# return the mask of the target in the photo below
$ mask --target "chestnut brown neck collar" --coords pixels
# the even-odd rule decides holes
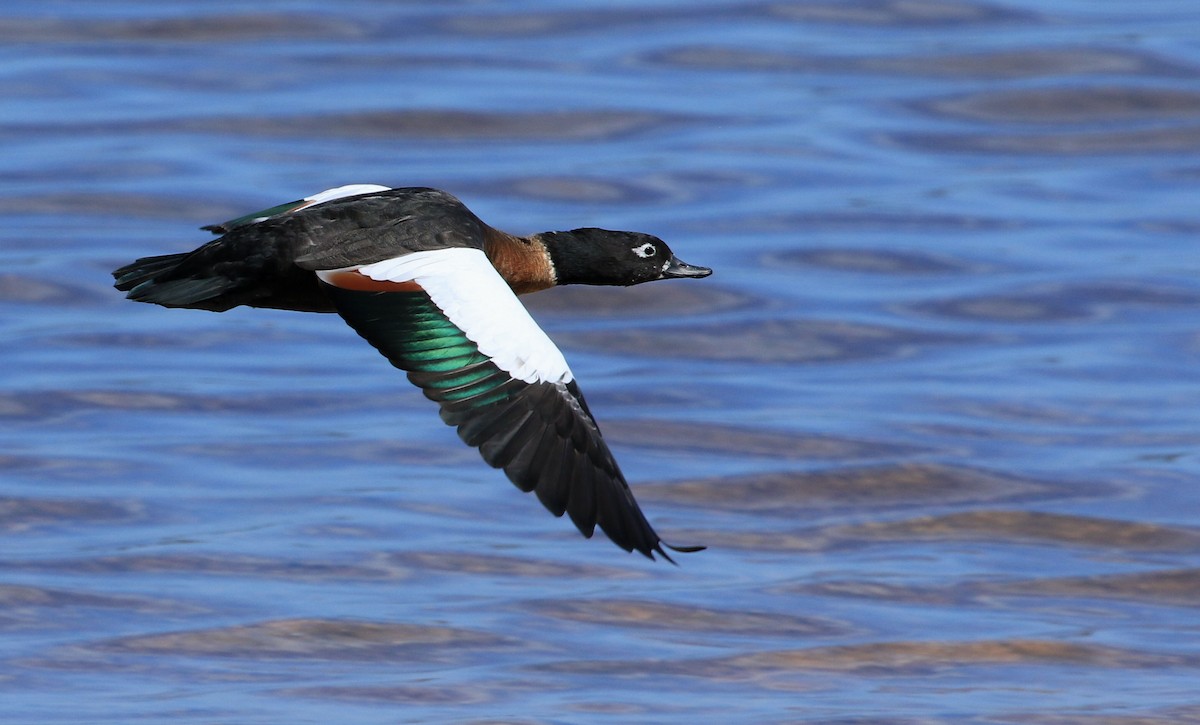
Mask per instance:
[[[557,275],[547,247],[535,234],[531,237],[518,237],[485,225],[484,236],[484,251],[490,261],[516,294],[528,294],[557,285]]]

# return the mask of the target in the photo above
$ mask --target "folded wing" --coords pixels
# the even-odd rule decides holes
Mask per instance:
[[[273,217],[294,212],[329,201],[389,190],[389,187],[372,184],[353,184],[325,190],[314,195],[241,216],[221,223],[204,226],[200,228],[217,234],[224,234],[236,228],[261,222]]]

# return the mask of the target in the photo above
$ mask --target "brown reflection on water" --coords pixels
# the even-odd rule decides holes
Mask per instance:
[[[759,653],[716,660],[711,663],[718,668],[724,667],[733,675],[765,670],[831,670],[845,672],[866,672],[883,675],[906,675],[930,673],[950,668],[983,665],[1069,664],[1079,666],[1122,668],[1166,667],[1197,664],[1187,657],[1146,653],[1112,647],[1078,644],[1069,642],[1031,639],[1012,639],[957,642],[904,641]]]
[[[993,79],[1028,78],[1097,74],[1146,75],[1182,75],[1192,72],[1188,68],[1136,50],[1087,47],[1048,48],[1031,47],[1020,49],[978,53],[860,59],[863,68],[913,75],[941,77]]]
[[[1109,86],[1043,88],[984,92],[925,102],[921,108],[932,114],[958,119],[1006,123],[1071,124],[1144,120],[1175,120],[1200,118],[1200,93],[1157,88]]]
[[[1120,600],[1187,607],[1200,607],[1200,569],[1186,568],[1126,574],[1115,574],[1091,576],[1041,579],[998,584],[989,588],[1000,593],[1014,594]]]
[[[794,460],[829,459],[838,461],[887,458],[914,453],[915,449],[888,443],[824,436],[805,435],[723,425],[654,419],[618,419],[603,422],[604,438],[623,446],[642,446],[677,451],[724,454],[734,456]]]
[[[992,421],[1002,421],[1020,424],[1021,428],[1026,429],[1049,425],[1064,427],[1087,427],[1108,426],[1122,419],[1121,412],[1113,410],[1107,405],[1101,405],[1090,408],[1076,403],[1067,404],[1059,402],[1026,399],[1002,400],[954,401],[952,408],[957,414]]]
[[[913,306],[913,311],[945,317],[988,322],[1052,322],[1100,317],[1113,308],[1133,306],[1162,307],[1188,307],[1200,305],[1200,295],[1190,290],[1165,288],[1159,285],[1128,283],[1096,283],[1087,284],[1056,284],[1024,289],[1006,293],[974,296],[934,301]]]
[[[494,194],[542,200],[630,205],[663,202],[663,195],[647,185],[600,177],[562,176],[527,176],[487,183],[485,188]]]
[[[1200,605],[1200,569],[1183,568],[1142,572],[1070,577],[1055,577],[998,581],[964,581],[945,586],[918,586],[867,580],[839,580],[820,582],[793,587],[787,591],[808,595],[877,600],[892,603],[913,603],[940,606],[982,605],[997,606],[997,599],[1035,597],[1044,602],[1052,598],[1067,598],[1087,600],[1112,600],[1145,604],[1196,608]]]
[[[87,306],[95,304],[101,297],[95,290],[74,285],[70,285],[55,281],[14,274],[0,274],[0,302],[63,306]]]
[[[935,231],[998,231],[1019,229],[1027,225],[1023,220],[970,214],[941,213],[925,211],[899,213],[862,210],[853,212],[828,211],[824,212],[757,214],[750,216],[727,215],[718,219],[704,220],[705,228],[712,231],[739,233],[755,232],[776,233],[877,231],[894,232],[905,230],[925,233]]]
[[[817,617],[804,617],[775,613],[718,609],[641,600],[566,600],[556,599],[531,602],[525,606],[540,615],[569,621],[612,626],[765,636],[794,637],[821,637],[847,633],[850,628],[844,624]]]
[[[0,212],[19,214],[41,214],[68,217],[72,216],[169,219],[177,222],[188,219],[216,220],[230,218],[231,208],[194,198],[183,198],[150,194],[123,194],[116,192],[81,191],[71,194],[47,193],[34,196],[11,195],[0,198]],[[187,240],[207,241],[212,236],[183,224],[167,244],[173,243],[178,251],[189,251],[198,245]],[[130,260],[114,255],[109,263],[97,271],[96,277],[106,286],[111,279],[107,271]],[[98,295],[105,299],[117,301],[122,300],[123,294],[109,289]],[[145,254],[166,253],[161,245],[145,247]],[[137,169],[136,174],[143,175],[164,174],[168,171]],[[94,173],[84,169],[77,169],[78,173],[88,176]],[[61,167],[55,167],[56,174],[62,174]]]
[[[774,3],[765,7],[769,15],[783,20],[806,23],[818,22],[854,25],[918,26],[922,27],[941,26],[975,25],[1017,20],[1032,21],[1036,16],[1014,10],[981,3],[951,2],[947,0],[851,0],[835,2],[827,0],[823,2],[788,3]]]
[[[779,472],[695,480],[640,486],[638,493],[639,499],[667,502],[679,505],[702,506],[721,510],[790,516],[797,510],[878,507],[979,504],[989,502],[1045,499],[1060,492],[1046,483],[967,468],[927,464],[902,464],[884,466],[850,467],[818,471]]]
[[[560,36],[573,33],[592,33],[601,27],[613,33],[626,25],[641,30],[651,23],[678,21],[701,22],[706,19],[710,22],[720,22],[720,17],[745,12],[736,5],[675,4],[661,5],[646,4],[624,7],[617,4],[599,4],[592,6],[580,4],[575,6],[547,6],[531,12],[522,12],[517,5],[503,13],[472,13],[465,9],[435,23],[438,29],[452,35],[501,38]]]
[[[284,328],[261,325],[250,327],[241,327],[226,324],[205,328],[177,331],[165,330],[150,333],[118,332],[100,334],[92,332],[83,332],[61,335],[54,338],[53,345],[93,348],[119,348],[185,350],[210,350],[236,348],[240,351],[268,346],[275,342],[288,342],[305,341],[313,339]],[[112,396],[125,395],[127,391],[111,391]]]
[[[1139,708],[1140,713],[1128,715],[1102,714],[1085,707],[1079,712],[1056,712],[1052,713],[1032,712],[1023,712],[997,716],[995,722],[1014,723],[1018,725],[1194,725],[1200,722],[1200,707],[1164,708]]]
[[[897,521],[866,523],[842,529],[847,539],[911,541],[918,540],[997,540],[1046,542],[1064,545],[1113,548],[1129,551],[1200,551],[1200,531],[1127,521],[1019,510],[991,510],[962,512],[939,516],[927,516]]]
[[[508,643],[504,638],[483,632],[456,628],[366,621],[319,619],[289,619],[270,621],[248,625],[116,638],[91,645],[92,649],[107,652],[147,655],[195,656],[255,659],[301,658],[306,659],[380,661],[445,658],[471,648],[494,648]]]
[[[443,139],[516,139],[530,141],[579,140],[612,140],[680,124],[685,121],[682,117],[629,110],[591,110],[494,113],[470,111],[427,109],[405,109],[285,116],[232,116],[201,119],[184,119],[156,125],[156,129],[282,137],[327,137],[383,138],[412,137]]]
[[[554,672],[601,675],[640,676],[678,675],[720,680],[754,679],[801,671],[826,671],[876,677],[927,675],[950,669],[975,666],[1031,665],[1115,668],[1128,669],[1198,666],[1200,659],[1178,655],[1152,654],[1113,647],[1034,639],[969,641],[903,641],[758,652],[744,655],[699,660],[643,661],[572,661],[549,664],[539,668]]]
[[[980,588],[966,582],[948,586],[923,586],[896,584],[874,580],[835,580],[802,585],[791,588],[787,591],[808,595],[874,600],[896,604],[917,604],[933,606],[959,606],[976,603],[981,593]]]
[[[16,392],[0,394],[0,417],[31,422],[48,419],[81,411],[104,409],[133,411],[174,410],[194,410],[188,397],[156,393],[105,391],[43,390],[34,392]]]
[[[44,456],[0,454],[0,475],[17,475],[46,482],[67,482],[90,481],[100,478],[122,479],[138,468],[138,463],[126,460],[97,458],[79,458],[51,455]],[[26,512],[37,518],[36,511],[66,510],[76,507],[84,507],[90,505],[81,500],[64,501],[6,498],[0,497],[0,520],[6,511],[16,517]],[[140,504],[123,502],[115,505],[125,508],[131,512],[141,512]],[[97,502],[95,506],[98,512],[103,505]],[[8,417],[0,412],[0,418]]]
[[[1033,17],[1023,13],[981,4],[952,3],[941,0],[853,0],[848,2],[794,3],[772,3],[764,5],[708,5],[583,8],[526,13],[518,12],[475,14],[468,12],[458,13],[435,24],[439,31],[457,35],[504,38],[555,35],[594,31],[597,27],[615,30],[625,26],[644,28],[648,24],[684,21],[694,23],[705,21],[719,23],[740,15],[765,15],[772,21],[807,23],[819,22],[852,25],[926,26],[931,25],[972,25]]]
[[[331,393],[309,392],[227,396],[111,390],[41,390],[0,394],[0,417],[26,421],[36,421],[88,411],[123,411],[189,413],[213,412],[258,415],[302,414],[311,415],[361,411],[372,407],[372,401],[366,397]],[[403,378],[397,378],[398,395],[378,404],[393,408],[421,402],[404,394]],[[240,444],[233,442],[229,444],[232,451]],[[122,462],[113,462],[107,465],[120,466]],[[0,469],[5,467],[0,457]]]
[[[712,194],[714,189],[732,186],[750,186],[761,183],[761,176],[752,170],[698,169],[664,169],[655,173],[610,178],[597,173],[569,175],[529,174],[517,176],[489,176],[456,181],[453,192],[468,202],[477,195],[504,198],[516,197],[548,201],[561,201],[629,207],[658,207],[698,200]],[[666,241],[678,244],[677,249],[685,259],[692,259],[686,252],[688,241],[682,238],[671,238]],[[641,231],[656,233],[652,223]],[[561,229],[567,222],[547,222]],[[503,221],[498,218],[490,221],[503,227]],[[537,230],[507,229],[514,232],[541,231]]]
[[[1016,134],[999,132],[993,129],[977,134],[899,133],[882,136],[895,145],[927,153],[968,153],[1082,156],[1104,154],[1158,154],[1180,152],[1192,153],[1200,144],[1200,125],[1187,125],[1179,127],[1153,128],[1124,131],[1065,131],[1061,129],[1037,134]]]
[[[0,20],[0,38],[6,42],[93,42],[106,40],[174,42],[231,42],[260,39],[291,39],[325,37],[356,37],[362,32],[353,24],[326,14],[319,16],[291,13],[250,13],[237,15],[192,13],[178,17],[114,19],[103,20],[44,17],[7,17]]]
[[[652,357],[667,356],[709,361],[787,364],[828,362],[913,355],[924,347],[964,341],[966,337],[846,321],[782,319],[760,319],[746,322],[690,325],[683,329],[676,327],[653,327],[584,331],[567,331],[555,335],[564,344],[626,354]]]
[[[24,569],[64,572],[75,574],[147,574],[158,573],[219,576],[238,576],[302,581],[397,580],[407,578],[407,572],[382,562],[378,564],[341,561],[321,561],[274,558],[234,553],[223,554],[134,554],[118,556],[101,556],[77,559],[40,560],[24,564],[4,564],[5,568]]]
[[[790,72],[867,73],[948,78],[1003,79],[1074,76],[1099,73],[1127,75],[1186,75],[1191,69],[1152,56],[1125,49],[1086,48],[1031,48],[988,52],[915,56],[814,56],[799,50],[791,52],[716,45],[693,45],[671,49],[648,56],[649,62],[681,68],[752,72]]]
[[[986,510],[848,525],[836,525],[793,530],[740,532],[718,531],[703,533],[706,543],[720,547],[804,552],[835,551],[882,543],[905,544],[916,542],[964,541],[984,541],[1000,543],[1033,543],[1051,545],[1108,549],[1118,552],[1191,552],[1200,550],[1200,531],[1106,519],[1015,510]]]
[[[769,254],[763,261],[767,267],[784,266],[807,266],[851,272],[891,275],[927,275],[956,274],[974,270],[975,266],[956,260],[913,251],[901,251],[884,249],[821,248],[795,249]]]
[[[801,53],[784,53],[766,50],[750,49],[728,46],[704,45],[693,45],[670,49],[652,54],[646,58],[651,63],[689,69],[758,72],[792,72],[834,70],[847,67],[854,61],[819,57]]]
[[[387,560],[415,570],[427,570],[460,575],[464,574],[506,577],[597,580],[645,578],[652,575],[644,570],[534,559],[530,557],[514,557],[497,555],[455,552],[414,552],[390,555]]]
[[[146,512],[139,503],[131,501],[72,499],[45,499],[0,497],[0,530],[9,533],[18,533],[45,527],[68,527],[83,524],[124,524],[143,518]],[[0,456],[0,471],[5,468],[5,459]]]
[[[430,706],[451,705],[482,705],[501,699],[520,688],[520,683],[514,682],[503,688],[483,687],[473,684],[454,687],[446,686],[391,685],[371,686],[328,686],[288,688],[276,692],[285,697],[297,697],[322,700],[337,700],[351,702],[383,703],[398,705]]]
[[[77,628],[95,614],[92,610],[101,609],[113,610],[121,614],[133,613],[157,616],[199,611],[200,607],[175,601],[142,597],[102,594],[79,590],[0,584],[0,630],[30,630],[39,629],[68,630]]]
[[[165,446],[158,449],[181,455],[190,459],[225,459],[241,465],[279,468],[284,460],[287,467],[296,468],[311,465],[331,465],[339,467],[354,463],[378,464],[387,466],[396,472],[396,478],[400,478],[398,467],[407,464],[430,466],[445,466],[471,464],[478,460],[478,454],[469,448],[446,445],[432,446],[422,442],[392,441],[354,441],[323,438],[317,441],[297,442],[275,439],[254,443],[230,441],[208,442],[198,445]],[[271,410],[275,414],[285,414],[291,406]],[[403,438],[403,432],[397,431],[396,438]],[[437,419],[433,418],[430,422],[430,429]]]
[[[763,302],[742,292],[709,284],[702,285],[688,284],[686,280],[678,283],[664,282],[628,288],[613,288],[577,286],[556,288],[522,298],[523,303],[537,316],[569,316],[573,319],[602,318],[658,318],[683,315],[699,315],[744,308]]]

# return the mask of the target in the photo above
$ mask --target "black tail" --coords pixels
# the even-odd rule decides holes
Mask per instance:
[[[289,257],[288,238],[269,244],[254,236],[240,235],[235,228],[233,233],[204,245],[192,252],[141,258],[114,271],[115,287],[132,300],[169,306],[222,312],[240,305],[311,312],[334,312],[328,296],[319,288],[315,273],[296,266]]]
[[[187,253],[173,254],[140,258],[133,262],[111,272],[116,280],[114,285],[118,290],[128,292],[141,283],[149,280],[161,273],[174,268],[188,255]]]
[[[181,267],[193,252],[141,258],[112,272],[116,289],[126,292],[129,299],[172,307],[182,307],[221,311],[228,309],[238,303],[219,298],[236,286],[234,281],[219,275],[201,275],[187,274]]]

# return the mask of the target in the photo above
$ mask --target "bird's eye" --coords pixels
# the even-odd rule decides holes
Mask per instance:
[[[656,253],[656,247],[651,243],[646,243],[632,249],[632,250],[639,258],[648,258],[653,257]]]

